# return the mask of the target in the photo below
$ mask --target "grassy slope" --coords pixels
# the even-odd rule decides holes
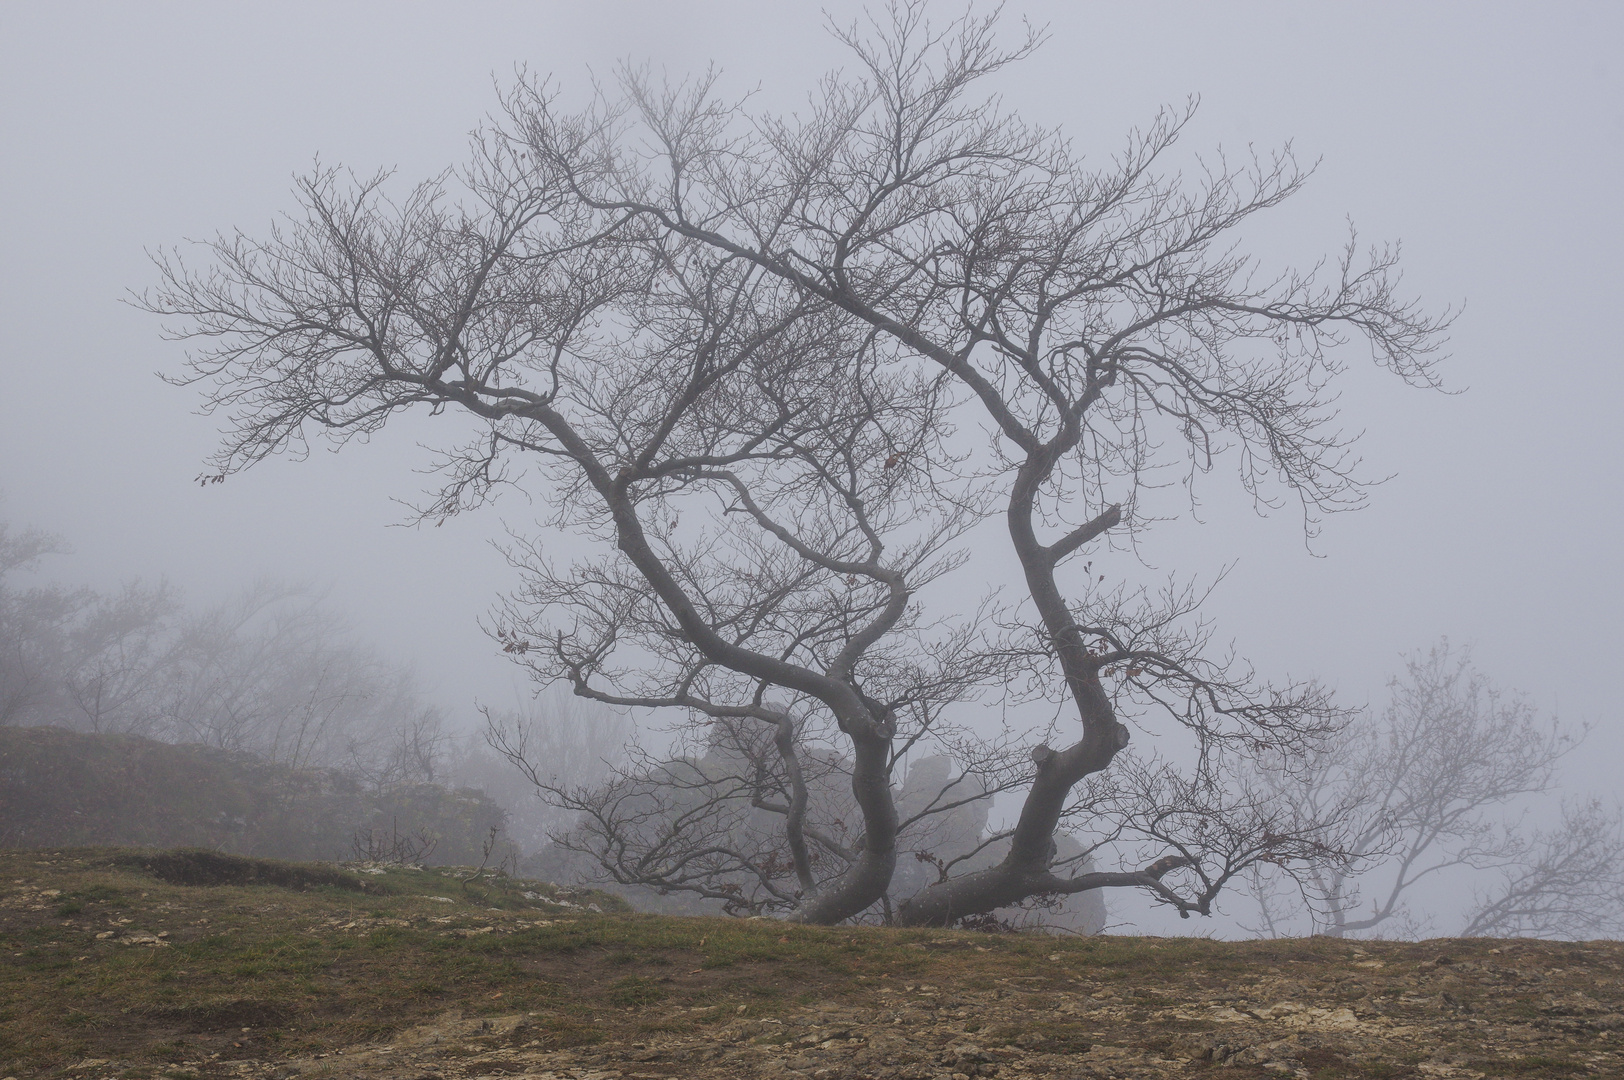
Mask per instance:
[[[1624,1076],[1617,1035],[1624,1023],[1619,944],[1253,942],[1108,937],[1076,940],[646,916],[617,911],[611,897],[498,879],[470,884],[441,869],[340,875],[291,864],[258,864],[253,884],[176,885],[177,869],[124,851],[0,851],[0,1076],[149,1077],[284,1076],[318,1067],[319,1055],[356,1052],[443,1028],[454,1035],[420,1037],[423,1077],[523,1071],[519,1058],[644,1070],[636,1075],[746,1076],[768,1071],[828,1077],[1078,1074],[1074,1065],[1099,1063],[1094,1075],[1185,1075],[1226,1060],[1225,1078],[1296,1074],[1318,1078],[1479,1075]],[[243,864],[204,863],[179,865],[200,880],[243,879]],[[1281,1067],[1260,1050],[1232,1054],[1290,1030]]]

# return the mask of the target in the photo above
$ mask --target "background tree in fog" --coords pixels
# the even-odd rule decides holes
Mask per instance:
[[[125,734],[246,752],[288,768],[341,768],[374,787],[444,780],[447,747],[444,717],[423,695],[410,673],[357,642],[341,618],[310,588],[258,581],[229,602],[190,613],[173,587],[129,582],[113,593],[54,585],[21,588],[16,578],[44,556],[66,554],[66,544],[38,530],[17,530],[0,522],[0,726],[55,726],[97,734]]]
[[[229,422],[216,466],[226,474],[303,443],[313,429],[341,441],[373,432],[403,408],[455,409],[471,421],[426,516],[455,513],[511,483],[543,490],[551,524],[599,541],[596,555],[561,567],[527,536],[514,545],[526,585],[500,615],[499,640],[538,675],[610,706],[678,709],[703,726],[740,722],[774,747],[770,782],[750,808],[778,818],[798,918],[835,922],[881,902],[895,874],[901,824],[894,789],[900,748],[962,743],[964,705],[990,684],[1071,708],[1076,726],[1062,740],[996,743],[998,769],[1022,768],[1023,803],[996,865],[947,873],[897,907],[900,922],[942,924],[1035,897],[1135,886],[1184,913],[1205,912],[1232,877],[1260,861],[1297,869],[1341,851],[1332,821],[1294,819],[1229,779],[1258,754],[1300,755],[1337,731],[1344,717],[1315,684],[1269,685],[1212,643],[1196,587],[1175,583],[1158,592],[1102,588],[1083,553],[1148,527],[1147,493],[1169,465],[1190,481],[1228,461],[1252,498],[1295,497],[1308,515],[1358,504],[1362,491],[1324,387],[1342,368],[1337,346],[1356,336],[1403,379],[1427,385],[1440,324],[1395,295],[1393,253],[1348,251],[1315,273],[1269,272],[1238,252],[1245,223],[1295,193],[1305,179],[1288,152],[1232,166],[1220,156],[1190,179],[1168,170],[1187,112],[1163,115],[1102,167],[1087,167],[1058,135],[1025,124],[975,88],[1038,44],[1000,50],[989,18],[929,28],[921,4],[898,4],[867,30],[844,32],[857,72],[829,77],[803,117],[758,116],[715,96],[710,80],[662,88],[634,70],[582,112],[564,113],[546,85],[523,81],[508,95],[505,125],[476,134],[471,165],[390,201],[386,182],[325,170],[300,183],[301,213],[261,241],[236,233],[207,245],[207,267],[162,260],[163,284],[144,301],[199,344],[187,372]],[[859,828],[829,877],[807,825],[806,760],[824,738],[846,760]],[[1001,517],[1026,587],[1016,606],[976,605],[940,587],[969,555],[968,530]],[[1184,734],[1191,765],[1145,757],[1100,777],[1129,741],[1127,722]],[[1126,860],[1118,870],[1072,873],[1055,840],[1062,823]],[[782,890],[752,851],[721,851],[708,873]],[[625,807],[676,795],[644,764]]]
[[[0,521],[0,727],[21,724],[58,704],[73,621],[90,601],[90,593],[49,586],[22,588],[17,585],[18,574],[32,569],[42,556],[63,552],[61,540],[37,530],[19,530]]]
[[[568,830],[574,824],[575,812],[544,796],[551,787],[596,787],[623,761],[635,732],[628,714],[574,695],[568,686],[560,683],[546,688],[511,709],[484,708],[485,729],[467,734],[450,767],[461,784],[483,790],[509,808],[508,835],[527,852],[534,853],[550,844],[554,835]]]
[[[65,554],[66,546],[48,534],[0,526],[0,843],[23,846],[104,844],[199,845],[285,858],[404,857],[478,862],[491,828],[504,826],[504,811],[469,783],[483,781],[480,761],[452,746],[444,719],[406,671],[357,641],[322,596],[304,588],[260,582],[225,604],[190,612],[170,587],[130,583],[111,593],[53,584],[26,586],[23,576],[41,557]],[[495,858],[511,856],[509,840],[497,836]]]
[[[1455,936],[1597,937],[1617,933],[1624,924],[1624,822],[1617,807],[1595,798],[1563,801],[1558,819],[1543,828],[1529,827],[1530,797],[1551,795],[1557,789],[1557,766],[1580,740],[1516,695],[1502,692],[1445,642],[1407,660],[1404,673],[1391,681],[1389,704],[1380,715],[1363,717],[1291,767],[1265,774],[1270,796],[1308,818],[1334,813],[1347,822],[1352,859],[1323,861],[1293,885],[1305,888],[1313,931],[1338,936],[1360,932],[1417,934],[1436,930],[1412,905],[1427,885],[1458,889],[1468,882],[1473,896]],[[1262,866],[1256,887],[1267,932],[1283,932],[1300,906],[1284,903]]]

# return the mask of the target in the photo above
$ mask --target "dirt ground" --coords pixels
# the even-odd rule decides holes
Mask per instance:
[[[0,1076],[187,1080],[346,1077],[458,1080],[467,1077],[597,1080],[679,1077],[940,1080],[1107,1077],[1519,1077],[1624,1077],[1624,944],[1492,940],[1352,943],[1322,939],[1252,942],[1106,937],[1071,940],[962,932],[792,927],[761,921],[678,919],[593,910],[592,898],[519,882],[469,884],[454,871],[390,871],[344,881],[279,871],[221,884],[177,884],[107,851],[0,852]]]

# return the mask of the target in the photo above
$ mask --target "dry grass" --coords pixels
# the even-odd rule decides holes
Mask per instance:
[[[250,880],[281,883],[187,885],[161,879],[151,859],[109,849],[0,853],[0,1076],[47,1075],[90,1059],[132,1078],[221,1073],[235,1060],[275,1061],[380,1041],[438,1016],[521,1018],[498,1041],[547,1049],[703,1034],[709,1026],[776,1017],[784,1021],[813,1007],[888,1008],[941,994],[1018,1001],[1019,1011],[963,1010],[957,1027],[988,1046],[1040,1046],[1049,1054],[1082,1054],[1102,1040],[1166,1052],[1216,1026],[1206,1020],[1170,1018],[1169,1006],[1238,986],[1278,982],[1317,987],[1323,1004],[1356,1003],[1372,994],[1370,963],[1389,981],[1437,968],[1440,943],[1364,945],[1379,961],[1360,960],[1355,946],[1326,940],[1227,943],[1196,939],[1062,939],[871,928],[809,928],[759,921],[657,917],[616,911],[610,898],[503,879],[470,883],[445,870],[397,870],[361,876],[264,863]],[[1601,967],[1616,990],[1618,947],[1460,941],[1445,962],[1481,959],[1564,968],[1594,992]],[[1482,1061],[1476,1070],[1492,1076],[1598,1076],[1563,1052]],[[1315,1078],[1415,1076],[1401,1060],[1352,1063],[1330,1051],[1306,1063]],[[1461,1009],[1537,1015],[1546,1000],[1536,994],[1486,995],[1463,986]],[[1109,1003],[1128,1035],[1103,1033],[1100,1020],[1063,1015],[1055,1007],[1079,994]],[[754,1042],[768,1046],[778,1035],[766,1028]]]

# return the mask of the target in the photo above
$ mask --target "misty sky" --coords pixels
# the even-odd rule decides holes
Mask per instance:
[[[1407,286],[1436,309],[1465,302],[1443,374],[1457,396],[1423,392],[1362,369],[1345,384],[1344,420],[1361,430],[1368,475],[1392,475],[1362,512],[1331,518],[1311,550],[1292,511],[1259,520],[1227,477],[1206,484],[1203,520],[1164,524],[1143,552],[1157,572],[1234,569],[1208,611],[1265,674],[1320,675],[1355,702],[1375,699],[1402,654],[1449,635],[1499,682],[1598,730],[1576,770],[1575,786],[1614,790],[1623,737],[1616,691],[1624,645],[1620,560],[1624,375],[1619,334],[1624,252],[1624,7],[1614,4],[1159,4],[1011,3],[1005,12],[1049,25],[1050,43],[1000,84],[1007,106],[1066,130],[1081,150],[1104,158],[1161,105],[1202,99],[1187,146],[1269,149],[1288,139],[1320,169],[1305,194],[1274,215],[1258,241],[1269,254],[1306,263],[1342,244],[1350,217],[1366,240],[1403,240]],[[489,112],[517,64],[552,74],[574,101],[621,58],[646,59],[677,74],[718,62],[728,89],[792,110],[824,69],[846,62],[813,4],[604,3],[0,4],[0,518],[64,533],[77,550],[50,574],[107,587],[132,577],[166,577],[206,603],[265,573],[324,583],[369,640],[408,663],[453,711],[512,700],[515,678],[475,622],[514,578],[488,541],[536,516],[518,500],[429,529],[392,528],[420,488],[431,426],[402,424],[365,446],[269,464],[205,489],[193,482],[214,439],[194,392],[162,384],[153,372],[178,370],[182,347],[159,339],[157,321],[119,302],[155,279],[143,251],[239,226],[256,235],[292,204],[291,179],[316,159],[416,180],[462,161],[467,131]],[[843,22],[861,9],[842,0],[829,8]]]

